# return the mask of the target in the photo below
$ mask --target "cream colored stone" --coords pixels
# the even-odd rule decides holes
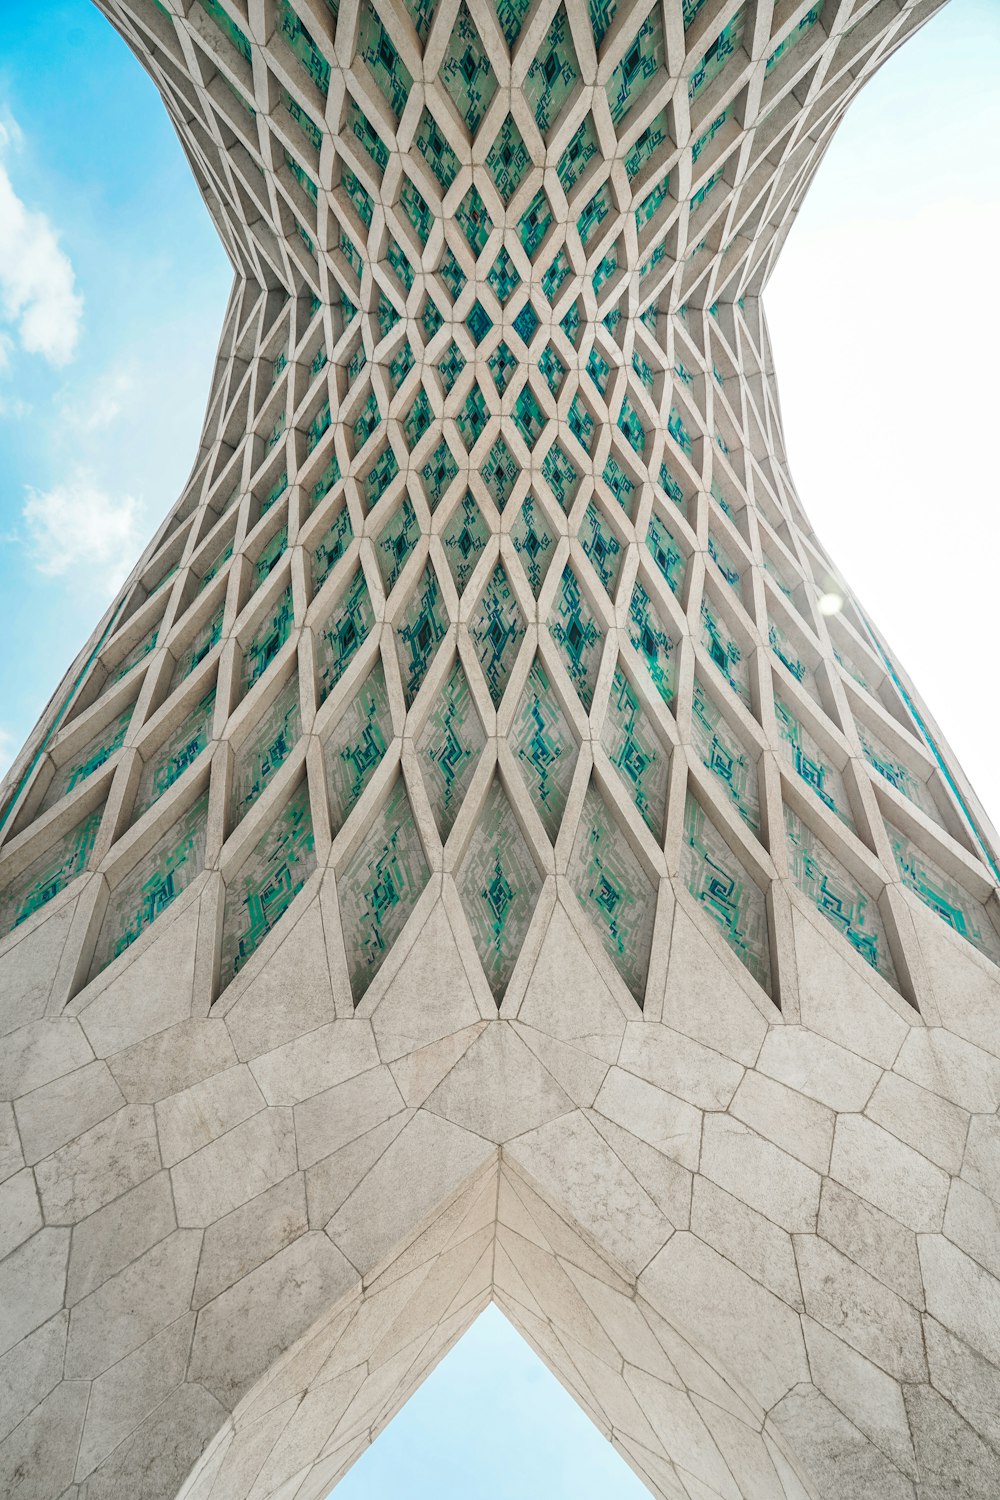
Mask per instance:
[[[370,1021],[365,1020],[343,1020],[327,1024],[253,1060],[249,1067],[266,1101],[273,1105],[294,1105],[379,1065],[380,1060]]]
[[[965,1154],[961,1169],[961,1177],[1000,1206],[1000,1119],[995,1115],[976,1115],[971,1120]]]
[[[674,1227],[580,1111],[554,1121],[512,1142],[505,1150],[506,1156],[539,1184],[556,1204],[564,1204],[567,1212],[590,1234],[597,1238],[626,1270],[634,1274],[647,1265]]]
[[[616,1066],[608,1072],[595,1104],[597,1111],[690,1170],[697,1170],[699,1160],[702,1114],[696,1108]]]
[[[706,1177],[789,1232],[807,1232],[815,1228],[819,1202],[821,1180],[818,1174],[731,1117],[711,1114],[705,1117],[702,1149],[701,1170]]]
[[[235,1064],[236,1056],[224,1022],[217,1020],[185,1020],[111,1057],[108,1064],[128,1102],[152,1103],[190,1087]]]
[[[514,1030],[577,1106],[586,1109],[592,1106],[608,1071],[608,1062],[595,1056],[578,1043],[563,1042],[519,1021],[513,1023]]]
[[[142,1425],[117,1448],[87,1483],[87,1500],[136,1500],[145,1486],[152,1494],[175,1495],[195,1460],[220,1427],[227,1413],[206,1390],[190,1382],[178,1388],[150,1413]]]
[[[89,1474],[183,1381],[194,1327],[194,1315],[187,1312],[129,1355],[120,1360],[93,1382],[76,1468],[76,1478],[81,1482]]]
[[[880,1075],[878,1068],[842,1047],[799,1026],[786,1025],[772,1028],[765,1041],[757,1064],[758,1070],[791,1088],[837,1111],[861,1110],[871,1097]]]
[[[0,1186],[0,1261],[42,1227],[42,1217],[33,1176],[30,1171],[24,1170],[10,1178]]]
[[[767,1023],[758,1008],[733,978],[729,969],[687,912],[678,905],[674,913],[670,957],[662,1015],[663,1024],[747,1067],[752,1068],[768,1029]]]
[[[61,1309],[70,1236],[67,1229],[43,1229],[21,1245],[0,1263],[0,1354],[4,1354]]]
[[[10,1103],[0,1101],[0,1183],[22,1167],[24,1163],[13,1107]]]
[[[889,1457],[900,1471],[913,1478],[917,1477],[913,1449],[901,1387],[894,1379],[809,1317],[803,1323],[813,1381],[832,1404]]]
[[[299,1167],[310,1167],[403,1110],[405,1105],[388,1068],[382,1065],[294,1106],[294,1117]]]
[[[809,1454],[809,1470],[821,1496],[878,1500],[915,1500],[914,1489],[908,1477],[900,1472],[887,1457],[814,1387],[804,1387],[787,1395],[770,1415],[772,1424],[794,1451]]]
[[[22,1422],[0,1446],[0,1494],[13,1500],[50,1500],[54,1496],[66,1496],[66,1486],[72,1482],[75,1458],[88,1397],[88,1385],[84,1382],[65,1380],[50,1393]]]
[[[394,1116],[306,1170],[305,1175],[310,1228],[325,1228],[337,1210],[413,1116],[413,1111],[409,1110]]]
[[[239,1059],[245,1061],[272,1052],[286,1043],[333,1021],[336,1011],[326,954],[326,942],[318,899],[310,903],[273,954],[269,962],[240,995],[224,1017]]]
[[[682,1232],[675,1235],[639,1279],[641,1291],[670,1323],[710,1359],[718,1371],[732,1371],[763,1409],[768,1409],[801,1381],[809,1380],[805,1349],[797,1313],[694,1235]]]
[[[930,1495],[960,1495],[963,1500],[994,1500],[1000,1490],[1000,1454],[980,1438],[941,1396],[927,1385],[907,1388],[904,1393],[916,1450],[922,1490]]]
[[[24,1096],[17,1102],[16,1113],[27,1162],[34,1164],[118,1110],[126,1101],[105,1062],[96,1060]]]
[[[921,1305],[922,1289],[915,1234],[884,1213],[828,1178],[822,1188],[818,1228],[821,1235],[856,1263],[914,1305]]]
[[[170,1172],[178,1221],[181,1226],[207,1226],[296,1171],[294,1130],[291,1109],[269,1108],[257,1114],[181,1161]]]
[[[831,929],[829,937],[804,914],[793,908],[792,919],[798,963],[799,1009],[802,1023],[812,1031],[883,1068],[891,1067],[909,1031],[907,1023],[846,960],[840,947],[844,940]]]
[[[71,1312],[66,1359],[66,1378],[94,1378],[143,1345],[146,1341],[188,1311],[201,1244],[200,1232],[180,1229],[157,1244],[74,1306]]]
[[[329,1221],[326,1232],[352,1265],[365,1277],[377,1270],[403,1237],[408,1237],[446,1200],[495,1157],[496,1147],[436,1116],[419,1111],[399,1134]]]
[[[694,1181],[690,1226],[693,1233],[790,1306],[801,1310],[802,1302],[794,1253],[790,1236],[765,1216],[715,1185],[707,1178],[698,1176]]]
[[[32,1333],[22,1339],[0,1358],[0,1443],[6,1438],[62,1378],[68,1319],[68,1314],[61,1309]]]
[[[827,1107],[754,1070],[747,1070],[729,1107],[729,1113],[809,1167],[821,1173],[828,1171],[833,1138],[834,1114]]]
[[[206,1231],[193,1297],[193,1306],[199,1308],[285,1248],[308,1229],[304,1174],[298,1173],[285,1179],[214,1223]]]
[[[793,1238],[805,1307],[811,1317],[899,1381],[927,1379],[919,1315],[913,1307],[817,1236],[804,1235]]]
[[[637,1398],[641,1408],[651,1421],[656,1433],[669,1437],[669,1455],[677,1465],[703,1482],[707,1493],[733,1500],[743,1500],[739,1488],[715,1443],[712,1434],[688,1394],[642,1371],[626,1370],[626,1381]]]
[[[620,1066],[701,1109],[711,1110],[727,1108],[743,1075],[742,1067],[699,1043],[665,1027],[641,1022],[628,1023],[619,1058]]]
[[[128,1105],[39,1163],[36,1169],[36,1178],[46,1223],[76,1224],[159,1170],[160,1162],[152,1107],[143,1105]]]
[[[239,1065],[224,1070],[213,1077],[160,1101],[156,1104],[156,1120],[162,1158],[165,1166],[171,1167],[212,1141],[223,1135],[265,1107],[265,1101],[247,1066]]]
[[[86,1002],[80,1013],[80,1023],[98,1058],[112,1056],[190,1017],[194,961],[198,927],[198,908],[194,906],[167,925],[144,951],[132,959],[112,981],[101,986],[97,994]]]
[[[924,1317],[924,1333],[932,1384],[948,1399],[963,1418],[1000,1452],[1000,1369],[969,1348],[967,1344],[930,1317]]]
[[[355,1273],[325,1235],[309,1232],[199,1310],[188,1378],[203,1383],[228,1410],[249,1390],[255,1380],[325,1312],[358,1283]],[[269,1317],[258,1316],[262,1307],[269,1308]]]
[[[994,1363],[1000,1365],[1000,1282],[941,1235],[920,1236],[918,1245],[928,1313],[972,1348]]]
[[[994,1113],[1000,1105],[1000,1060],[941,1028],[912,1029],[899,1055],[894,1070],[915,1083],[973,1113]]]
[[[944,1234],[955,1244],[975,1259],[995,1277],[1000,1278],[1000,1205],[963,1180],[954,1180],[951,1185],[944,1222]]]
[[[844,1114],[837,1119],[830,1170],[830,1176],[916,1232],[938,1230],[942,1225],[949,1184],[948,1175],[887,1131],[860,1115]]]
[[[498,1020],[488,1025],[427,1100],[426,1108],[458,1125],[499,1144],[538,1127],[573,1110],[573,1102],[507,1023]]]
[[[623,1128],[595,1111],[588,1111],[587,1118],[643,1189],[674,1227],[689,1227],[692,1175],[690,1171]]]
[[[66,1301],[71,1307],[177,1228],[168,1173],[159,1172],[81,1222],[74,1230],[67,1281]]]
[[[969,1120],[967,1112],[895,1073],[886,1073],[880,1081],[865,1111],[870,1118],[949,1173],[957,1172],[961,1166]]]
[[[389,984],[372,1017],[372,1024],[382,1062],[390,1062],[478,1022],[481,1018],[443,906],[437,904],[410,949],[404,970]],[[412,1003],[416,993],[422,998],[419,1006]]]
[[[601,1057],[607,1043],[617,1044],[626,1023],[621,1007],[598,972],[562,906],[558,902],[554,907],[517,1019],[559,1040],[567,1042],[597,1043]]]
[[[73,1071],[93,1059],[93,1052],[77,1021],[68,1019],[36,1020],[20,1027],[4,1038],[0,1054],[0,1100],[13,1100]]]
[[[0,1037],[31,1021],[40,1019],[45,1013],[46,1005],[57,970],[76,906],[76,900],[70,900],[49,915],[0,956]]]

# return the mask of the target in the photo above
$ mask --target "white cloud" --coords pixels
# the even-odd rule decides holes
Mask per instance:
[[[136,379],[128,369],[116,368],[86,381],[83,391],[68,397],[63,404],[63,415],[78,433],[87,435],[101,431],[113,423],[128,405],[136,390]]]
[[[79,335],[84,299],[76,292],[73,265],[59,245],[57,234],[46,214],[28,207],[18,196],[4,166],[0,162],[0,314],[9,325],[16,326],[20,344],[27,352],[40,354],[53,364],[64,365],[73,355]],[[0,122],[0,152],[20,138],[15,126]],[[5,339],[2,353],[9,353],[9,340]]]
[[[26,540],[39,573],[53,578],[76,574],[90,590],[106,592],[117,587],[130,570],[140,550],[145,533],[139,500],[127,494],[115,498],[99,487],[90,475],[80,474],[43,492],[30,488],[22,512],[27,534]]]

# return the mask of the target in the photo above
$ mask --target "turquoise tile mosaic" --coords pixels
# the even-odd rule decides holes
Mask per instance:
[[[132,703],[95,735],[62,766],[56,769],[40,805],[40,811],[46,811],[64,796],[85,782],[108,761],[123,744],[136,706]]]
[[[227,880],[220,967],[220,989],[227,986],[277,924],[316,867],[308,787],[303,780],[280,811],[272,824],[247,857],[240,869]]]
[[[745,823],[757,834],[760,830],[760,812],[756,755],[732,728],[696,676],[694,683],[691,720],[692,744],[702,763],[719,781]]]
[[[316,636],[316,657],[319,685],[319,701],[323,702],[335,686],[374,625],[374,614],[361,568],[355,571],[345,591],[333,608]]]
[[[536,658],[531,668],[508,738],[509,743],[550,840],[554,843],[562,820],[579,751],[578,741],[553,689],[542,662]]]
[[[471,931],[473,942],[498,1006],[502,1000],[529,927],[542,880],[501,783],[495,777],[456,878],[459,895]]]
[[[772,982],[766,907],[764,893],[695,798],[688,794],[685,806],[681,874],[688,891],[719,927],[727,944],[765,991],[771,995]]]
[[[314,590],[318,591],[336,564],[344,554],[353,535],[351,520],[346,505],[342,505],[315,547],[312,558],[312,573]]]
[[[94,952],[91,975],[96,975],[130,946],[164,913],[201,872],[204,866],[207,828],[208,795],[206,791],[156,842],[153,846],[111,891]]]
[[[587,791],[578,830],[565,878],[634,999],[642,1006],[649,964],[656,907],[656,891],[592,781]]]
[[[289,756],[302,732],[297,680],[294,676],[278,694],[270,707],[259,716],[251,731],[235,751],[230,802],[230,825],[234,826],[239,823]]]
[[[941,817],[927,783],[916,776],[902,758],[895,752],[863,721],[855,720],[863,754],[866,761],[882,778],[936,822],[941,822]]]
[[[673,700],[676,688],[673,654],[675,641],[662,621],[643,584],[638,581],[634,588],[628,616],[629,639],[646,664],[654,684],[665,703],[670,704]]]
[[[404,498],[403,503],[380,532],[377,539],[376,554],[384,586],[387,594],[392,590],[414,549],[420,534],[420,529],[414,509],[408,498]]]
[[[654,509],[650,515],[646,538],[647,546],[660,573],[674,594],[681,595],[686,569],[686,560],[678,544],[663,518]]]
[[[820,913],[873,969],[894,987],[898,986],[884,925],[875,900],[850,874],[807,825],[786,805],[784,811],[786,839],[791,877],[798,888],[811,899]]]
[[[471,492],[467,491],[465,497],[455,508],[441,533],[441,539],[447,561],[459,595],[463,592],[490,539],[490,530]]]
[[[383,668],[378,660],[364,683],[338,719],[323,747],[333,829],[336,833],[361,795],[384,756],[393,736],[390,706]]]
[[[491,574],[478,607],[470,619],[468,628],[495,708],[499,705],[525,631],[524,618],[503,565],[498,563]]]
[[[853,828],[853,821],[849,809],[849,801],[842,776],[784,699],[776,693],[774,702],[780,744],[787,763],[799,778],[803,780],[823,803],[846,825]]]
[[[462,0],[440,72],[440,79],[473,137],[497,88],[496,77],[490,65],[487,53],[464,0]]]
[[[700,610],[700,639],[713,663],[729,686],[750,709],[752,705],[749,672],[743,650],[733,638],[729,628],[712,602],[704,598]]]
[[[513,542],[535,597],[538,597],[554,552],[556,539],[547,523],[542,509],[533,496],[528,495],[523,502],[511,532]]]
[[[456,659],[441,691],[434,700],[428,717],[416,741],[416,750],[442,841],[447,841],[486,742],[485,731],[474,706],[466,677],[460,662]]]
[[[905,887],[913,892],[927,907],[995,964],[1000,965],[1000,935],[983,906],[932,860],[903,832],[888,821],[886,826],[900,880]]]
[[[399,777],[382,807],[375,813],[362,844],[337,881],[341,917],[347,948],[351,984],[355,1005],[361,1000],[399,935],[427,883],[430,872],[403,781]]]
[[[102,805],[84,818],[35,859],[13,880],[0,887],[0,938],[4,936],[50,902],[84,871],[98,834],[104,810]]]
[[[660,5],[656,4],[652,9],[607,82],[606,91],[613,121],[619,126],[635,107],[657,74],[662,72],[664,64],[664,43]]]
[[[584,707],[589,712],[592,705],[603,644],[602,631],[571,567],[567,565],[563,571],[548,623],[548,628]]]
[[[294,617],[291,585],[289,584],[279,596],[246,644],[243,653],[241,684],[243,694],[247,693],[262,677],[271,665],[290,635]]]
[[[669,756],[635,690],[620,666],[615,671],[601,738],[601,743],[644,821],[657,841],[662,839],[666,804]]]
[[[523,87],[524,96],[535,117],[539,130],[544,134],[554,126],[568,101],[575,84],[579,81],[579,66],[565,7],[561,4],[553,17],[541,49],[529,68]]]
[[[216,695],[214,684],[209,692],[198,702],[180,725],[150,754],[144,765],[138,784],[132,817],[134,822],[167,791],[195,762],[207,747],[211,738]]]
[[[404,693],[407,707],[411,706],[448,627],[448,622],[438,580],[432,566],[428,564],[396,628],[396,645],[403,677]]]

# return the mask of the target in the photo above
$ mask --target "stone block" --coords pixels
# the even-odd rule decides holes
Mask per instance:
[[[0,1355],[4,1354],[60,1310],[62,1306],[70,1235],[66,1229],[43,1229],[21,1245],[0,1263]]]
[[[168,1173],[160,1171],[79,1223],[74,1230],[67,1281],[66,1300],[68,1306],[73,1306],[177,1228]]]
[[[93,1382],[76,1469],[76,1479],[83,1481],[183,1381],[194,1327],[194,1313],[187,1313],[160,1331],[132,1353],[119,1360]]]
[[[6,1102],[0,1102],[0,1183],[23,1166],[24,1162],[13,1106]]]
[[[88,1383],[65,1380],[45,1397],[0,1446],[0,1494],[18,1500],[51,1500],[55,1496],[63,1496],[73,1479],[74,1464],[89,1393]]]
[[[164,1166],[172,1167],[263,1109],[266,1103],[247,1065],[237,1065],[158,1102],[155,1108],[160,1147]]]
[[[964,1159],[961,1169],[962,1178],[990,1198],[995,1204],[1000,1205],[1000,1118],[995,1115],[976,1115],[970,1122]]]
[[[729,1107],[729,1113],[813,1170],[824,1173],[828,1170],[833,1137],[834,1115],[826,1106],[754,1070],[747,1070]]]
[[[914,1305],[921,1306],[923,1295],[915,1234],[884,1213],[828,1178],[822,1188],[818,1226],[820,1234],[849,1258]]]
[[[34,1164],[117,1111],[126,1101],[105,1062],[96,1060],[24,1096],[17,1102],[16,1113],[27,1162]]]
[[[66,1360],[66,1378],[93,1378],[103,1373],[189,1310],[202,1238],[200,1232],[180,1229],[165,1238],[76,1304],[71,1311]]]
[[[907,1037],[893,1068],[898,1074],[972,1113],[994,1113],[1000,1106],[1000,1059],[941,1028],[914,1028]]]
[[[831,1177],[914,1231],[938,1231],[942,1225],[949,1184],[949,1175],[881,1127],[860,1115],[846,1114],[839,1117],[836,1126],[830,1172]]]
[[[160,1162],[153,1110],[151,1106],[134,1104],[126,1106],[43,1160],[36,1168],[36,1177],[46,1223],[76,1224],[158,1171]]]
[[[198,928],[198,909],[196,905],[168,924],[152,943],[111,980],[99,984],[80,1012],[80,1023],[98,1057],[112,1056],[159,1032],[187,1019],[190,1015],[195,953]]]
[[[194,1292],[193,1306],[199,1308],[289,1245],[308,1229],[304,1173],[295,1173],[215,1222],[206,1231]]]
[[[62,1379],[68,1319],[68,1313],[61,1309],[32,1333],[22,1339],[0,1358],[0,1443],[4,1440]]]
[[[23,1025],[5,1037],[0,1052],[0,1100],[14,1100],[82,1066],[93,1059],[93,1052],[79,1024],[71,1019],[41,1019]]]
[[[786,1025],[773,1027],[765,1040],[757,1065],[758,1070],[835,1111],[859,1111],[866,1105],[879,1079],[880,1071],[876,1066],[843,1047],[799,1026]]]
[[[499,1144],[573,1110],[573,1102],[515,1032],[503,1021],[490,1022],[425,1103],[427,1109]]]
[[[693,1233],[720,1253],[754,1280],[792,1307],[801,1309],[802,1302],[791,1236],[762,1214],[747,1206],[745,1202],[729,1194],[704,1177],[695,1177],[693,1189],[690,1226]]]
[[[0,1187],[0,1261],[42,1227],[42,1217],[33,1176],[29,1170],[24,1170],[7,1179]]]
[[[808,1454],[808,1469],[818,1494],[825,1500],[890,1500],[915,1500],[914,1488],[909,1479],[815,1387],[803,1387],[790,1393],[770,1415],[771,1422],[795,1453]]]
[[[305,1168],[313,1165],[403,1110],[405,1105],[388,1068],[382,1065],[308,1099],[294,1108],[295,1131],[299,1166]]]
[[[184,1020],[111,1057],[108,1064],[128,1102],[152,1103],[189,1087],[224,1070],[236,1062],[236,1056],[225,1023],[220,1020]]]
[[[702,1113],[689,1104],[622,1069],[613,1066],[608,1072],[594,1106],[596,1111],[690,1170],[697,1170],[700,1150]]]
[[[804,1234],[793,1239],[806,1310],[813,1319],[899,1381],[927,1379],[919,1315],[913,1307],[822,1239]]]
[[[820,1197],[821,1176],[730,1116],[711,1114],[704,1119],[701,1170],[706,1177],[789,1232],[807,1232],[815,1229]]]
[[[267,1103],[273,1105],[294,1105],[379,1065],[380,1059],[369,1020],[354,1019],[331,1022],[254,1059],[249,1067]]]
[[[192,1465],[224,1421],[226,1413],[209,1392],[195,1384],[186,1384],[177,1388],[127,1437],[87,1482],[87,1500],[136,1500],[140,1496],[173,1495],[177,1493]]]
[[[256,1114],[172,1167],[170,1173],[178,1221],[181,1226],[207,1226],[296,1171],[294,1128],[291,1109],[270,1108]]]
[[[865,1111],[869,1117],[947,1172],[956,1173],[961,1165],[969,1121],[968,1113],[928,1090],[921,1088],[896,1073],[886,1073],[880,1081]]]
[[[898,1469],[912,1478],[917,1477],[912,1443],[901,1386],[889,1375],[861,1355],[848,1344],[807,1317],[803,1324],[813,1381],[830,1402],[890,1458]]]
[[[701,1109],[714,1110],[727,1108],[743,1075],[742,1066],[680,1033],[663,1026],[643,1022],[632,1022],[627,1025],[619,1057],[620,1066]]]
[[[928,1313],[973,1349],[995,1364],[1000,1365],[1000,1282],[940,1234],[920,1237],[918,1244]]]

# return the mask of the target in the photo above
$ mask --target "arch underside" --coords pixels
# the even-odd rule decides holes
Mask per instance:
[[[400,111],[383,54],[358,49],[364,4],[280,0],[100,0],[160,87],[237,272],[197,462],[187,487],[5,782],[0,845],[0,1493],[37,1500],[320,1500],[489,1300],[496,1302],[656,1495],[672,1500],[994,1500],[1000,1489],[998,902],[985,818],[929,719],[813,536],[787,474],[760,289],[835,124],[859,85],[937,5],[590,4],[472,7],[517,127],[441,81],[457,3],[384,5],[386,39],[412,82]],[[564,44],[563,15],[583,70],[555,108],[528,65]],[[419,141],[424,106],[470,156],[448,188]],[[555,563],[543,579],[525,527],[541,516]],[[657,80],[636,115],[621,103],[639,75]],[[585,115],[599,147],[576,169]],[[485,128],[512,149],[488,169]]]

